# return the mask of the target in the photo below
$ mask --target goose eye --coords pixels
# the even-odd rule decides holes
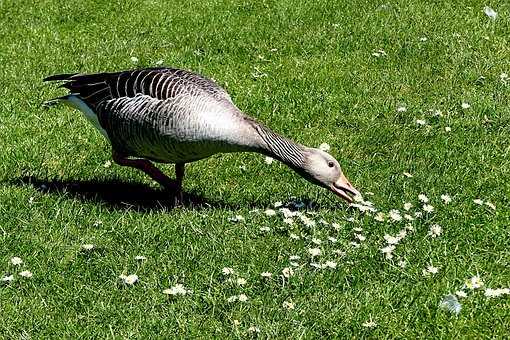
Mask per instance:
[[[331,168],[334,167],[334,163],[332,162],[328,162],[328,166]]]

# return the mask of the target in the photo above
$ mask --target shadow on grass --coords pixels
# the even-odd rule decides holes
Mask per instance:
[[[176,207],[174,194],[167,191],[155,189],[143,184],[118,181],[70,181],[39,179],[30,176],[25,177],[9,181],[10,184],[17,185],[30,185],[40,192],[49,193],[57,193],[71,196],[84,201],[93,201],[105,204],[116,209],[131,209],[144,211],[151,210],[169,210]],[[184,192],[184,198],[182,206],[195,209],[212,208],[235,208],[220,202],[210,202],[202,196]]]

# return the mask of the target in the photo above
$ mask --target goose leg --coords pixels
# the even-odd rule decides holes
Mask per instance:
[[[182,190],[180,190],[180,185],[174,182],[149,161],[144,159],[130,159],[115,151],[112,152],[112,157],[115,163],[119,164],[117,165],[132,167],[141,170],[165,188],[169,190],[176,191],[177,193]]]

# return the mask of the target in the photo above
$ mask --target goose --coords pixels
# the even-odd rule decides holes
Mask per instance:
[[[175,68],[158,67],[131,70],[109,73],[84,74],[78,73],[51,75],[42,81],[60,81],[60,86],[69,90],[68,94],[45,102],[48,106],[62,102],[82,112],[92,124],[111,144],[113,161],[118,165],[136,168],[142,171],[165,188],[175,193],[176,202],[181,203],[183,197],[182,186],[185,170],[185,164],[197,161],[219,153],[246,152],[256,152],[273,158],[287,165],[306,180],[329,190],[349,203],[359,194],[343,173],[338,161],[327,152],[302,145],[275,132],[238,109],[227,92],[212,80],[193,72]],[[152,163],[175,163],[175,180],[170,179]]]

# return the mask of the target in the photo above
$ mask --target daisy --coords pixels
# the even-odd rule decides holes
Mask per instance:
[[[370,320],[365,322],[362,325],[363,327],[368,328],[373,328],[377,326],[377,323],[373,322],[375,321]]]
[[[127,275],[121,274],[119,277],[125,284],[130,285],[134,285],[138,280],[138,276],[135,274]]]
[[[112,163],[111,161],[107,160],[103,165],[104,168],[108,168],[111,167]]]
[[[477,276],[474,276],[470,279],[466,280],[465,285],[468,288],[472,290],[480,288],[485,284],[483,282],[478,275],[475,275]]]
[[[264,162],[265,160],[265,163],[269,165],[272,164],[272,163],[274,159],[268,156],[266,156]]]
[[[416,119],[416,123],[417,125],[421,125],[422,126],[427,124],[426,120],[422,119]]]
[[[294,224],[294,220],[291,218],[285,218],[284,217],[283,222],[289,225],[293,225]]]
[[[480,199],[474,199],[473,202],[478,205],[483,205],[484,203],[484,201]]]
[[[465,102],[464,101],[461,105],[462,109],[469,109],[471,107],[469,103]]]
[[[429,39],[426,37],[421,37],[420,40],[421,42],[425,42]]]
[[[93,249],[94,247],[94,245],[92,244],[84,244],[80,246],[82,247],[81,248],[86,251],[89,251]]]
[[[10,282],[14,280],[14,276],[12,275],[8,275],[10,276],[5,276],[0,279],[0,281],[5,282]]]
[[[139,62],[139,59],[137,57],[133,56],[130,58],[131,62],[135,64]]]
[[[225,275],[232,275],[234,272],[233,268],[228,267],[224,267],[222,270],[222,273]]]
[[[381,251],[385,256],[387,259],[391,259],[393,256],[392,252],[394,251],[395,247],[396,246],[391,245],[389,245],[381,249]]]
[[[267,227],[261,227],[259,230],[262,232],[269,232],[270,230],[270,228],[266,226]]]
[[[274,208],[278,208],[282,206],[284,204],[280,201],[278,201],[273,204]]]
[[[374,218],[376,221],[383,222],[385,219],[385,214],[382,212],[380,212],[376,214]]]
[[[451,132],[451,127],[447,126],[445,128],[446,133],[447,132]]]
[[[429,201],[429,200],[427,196],[423,194],[419,194],[418,197],[419,201],[423,202],[424,203],[428,203]]]
[[[326,261],[324,265],[324,267],[335,269],[337,267],[337,263],[333,261]]]
[[[11,264],[16,265],[21,265],[23,262],[21,258],[17,257],[12,257],[10,260]]]
[[[31,278],[33,274],[30,271],[26,270],[21,272],[20,271],[19,275],[26,278]]]
[[[467,293],[462,290],[458,290],[460,291],[456,291],[455,294],[457,297],[462,298],[463,298],[467,297]]]
[[[430,227],[430,229],[428,235],[434,238],[435,238],[441,235],[442,231],[442,227],[440,225],[436,224],[435,224]]]
[[[247,280],[243,278],[238,278],[237,280],[237,284],[241,286],[245,285],[247,282]]]
[[[236,296],[229,296],[231,297],[227,298],[227,302],[230,303],[237,301],[238,297]]]
[[[333,243],[336,243],[338,241],[337,238],[332,237],[328,237],[328,240]]]
[[[404,210],[408,211],[413,207],[412,203],[405,203],[404,206]]]
[[[361,242],[365,241],[366,239],[366,237],[360,234],[355,234],[355,237]]]
[[[163,290],[163,293],[167,295],[173,295],[171,296],[182,295],[191,294],[192,292],[192,291],[187,289],[181,284],[176,284],[176,285],[168,289]]]
[[[293,272],[292,268],[287,267],[282,270],[282,273],[285,278],[289,278],[294,275],[294,270]]]
[[[352,229],[356,232],[360,232],[359,233],[363,231],[363,228],[359,227],[356,227]]]
[[[334,228],[332,229],[339,230],[340,230],[341,226],[337,223],[333,223],[330,225]]]
[[[248,299],[247,295],[243,294],[241,294],[238,296],[238,300],[241,302],[246,302]]]
[[[274,216],[276,215],[276,211],[272,209],[266,209],[264,213],[268,216]]]
[[[399,211],[395,209],[391,209],[389,213],[389,217],[394,221],[400,221],[402,220],[402,216],[401,216]]]
[[[292,232],[289,236],[290,238],[295,240],[299,240],[300,238],[299,236],[293,233]]]
[[[406,220],[413,221],[414,219],[411,215],[407,214],[404,214],[404,217]]]
[[[497,17],[498,13],[491,8],[492,7],[485,6],[484,8],[484,12],[490,19],[495,20]]]
[[[434,207],[432,205],[426,204],[423,206],[423,210],[428,213],[429,213],[434,211]]]
[[[399,243],[400,239],[401,238],[395,237],[387,234],[383,236],[385,237],[384,238],[389,245],[394,245]]]
[[[401,106],[397,107],[396,111],[399,112],[406,112],[407,110],[408,109],[404,106]]]
[[[330,149],[330,145],[326,143],[322,143],[319,147],[319,149],[325,152],[329,151]]]
[[[138,261],[145,261],[147,258],[146,257],[141,255],[136,255],[134,259]]]
[[[319,256],[321,254],[321,250],[318,248],[309,248],[308,250],[309,254],[313,257]]]
[[[486,201],[484,204],[494,210],[496,209],[496,207],[493,203]]]
[[[286,309],[291,310],[295,309],[295,304],[290,300],[288,301],[284,301],[283,303],[283,307]]]
[[[322,241],[321,240],[316,238],[312,238],[311,242],[312,240],[312,244],[313,243],[317,245],[323,244],[322,243]]]
[[[248,332],[253,333],[260,333],[260,329],[258,327],[254,326],[250,326],[248,329]]]
[[[407,264],[406,261],[402,260],[401,259],[398,263],[398,266],[402,268],[405,268]]]
[[[427,276],[431,274],[433,275],[437,273],[439,269],[440,268],[435,267],[431,265],[430,265],[425,269],[423,269],[422,274],[425,276]]]
[[[441,198],[445,204],[446,204],[450,203],[452,199],[451,198],[448,194],[444,194],[440,196],[442,197]]]
[[[266,278],[270,278],[272,277],[272,273],[270,272],[263,272],[259,275],[261,275],[261,277]]]

